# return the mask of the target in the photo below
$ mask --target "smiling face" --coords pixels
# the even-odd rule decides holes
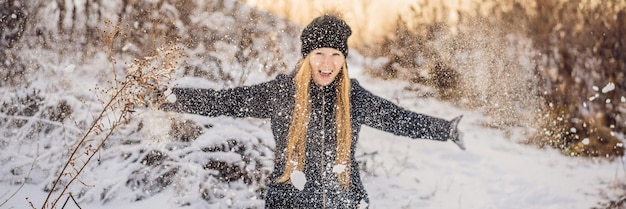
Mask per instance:
[[[309,60],[311,68],[311,75],[314,82],[320,86],[326,86],[330,84],[335,79],[342,69],[343,65],[345,61],[344,55],[339,51],[333,48],[318,48],[309,53],[310,58]]]

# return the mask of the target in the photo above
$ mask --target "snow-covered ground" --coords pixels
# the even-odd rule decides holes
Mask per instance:
[[[465,115],[459,128],[464,132],[467,150],[462,152],[452,143],[443,143],[425,140],[413,140],[395,136],[369,128],[364,128],[361,133],[360,149],[366,153],[377,152],[376,156],[366,162],[373,168],[375,176],[365,176],[365,184],[372,201],[372,208],[590,208],[597,205],[609,184],[618,180],[623,180],[626,174],[622,163],[567,157],[552,149],[543,150],[517,143],[524,136],[522,128],[509,135],[501,130],[483,127],[484,122],[489,117],[478,112],[463,110],[431,98],[417,98],[412,94],[403,93],[402,81],[383,81],[365,76],[357,70],[353,70],[352,75],[358,78],[364,87],[371,91],[389,99],[396,99],[400,105],[415,111],[450,119],[460,114]]]
[[[611,183],[626,178],[623,163],[567,157],[552,149],[539,149],[516,143],[523,134],[523,130],[513,131],[508,135],[503,131],[482,126],[489,117],[477,111],[464,110],[447,103],[430,98],[418,97],[404,90],[408,83],[395,80],[382,80],[369,77],[362,71],[362,62],[357,59],[351,59],[351,77],[357,78],[365,88],[404,107],[414,111],[449,119],[461,114],[465,115],[459,127],[464,133],[467,148],[464,152],[452,143],[423,140],[414,140],[396,136],[367,127],[362,129],[358,148],[363,155],[359,158],[365,161],[367,172],[362,175],[371,199],[370,209],[391,208],[590,208],[605,200],[606,195],[610,196],[609,187]],[[122,193],[102,206],[98,201],[80,203],[81,208],[189,208],[178,204],[181,194],[170,189],[137,202],[129,202]],[[46,195],[38,186],[27,184],[20,190],[19,185],[9,185],[3,182],[0,186],[0,201],[8,200],[2,208],[30,208],[26,197],[38,208]],[[99,176],[113,178],[124,169],[122,164],[117,168],[109,164],[109,168],[100,171]],[[191,206],[199,208],[207,206],[200,197],[192,196],[188,201],[199,203]],[[71,199],[65,208],[76,208]],[[19,191],[12,198],[7,199],[14,191]],[[270,130],[266,129],[264,134],[270,134]],[[147,129],[158,130],[157,126]],[[220,207],[214,204],[210,207]]]
[[[464,132],[467,150],[462,152],[454,143],[403,138],[366,127],[362,128],[357,154],[364,167],[362,177],[370,197],[372,209],[407,208],[591,208],[616,197],[623,189],[611,189],[626,182],[626,169],[621,159],[610,162],[605,160],[567,157],[550,148],[542,149],[520,144],[530,130],[520,128],[506,131],[487,127],[491,118],[479,110],[469,110],[411,91],[415,86],[401,80],[385,80],[369,77],[364,68],[372,65],[355,51],[350,51],[349,62],[351,77],[357,78],[363,87],[410,110],[447,119],[464,115],[459,128]],[[215,160],[232,163],[253,177],[265,177],[271,166],[272,135],[267,121],[256,119],[208,118],[202,116],[138,109],[131,124],[120,128],[98,154],[98,162],[92,161],[71,189],[81,208],[97,209],[102,208],[260,208],[264,205],[256,190],[263,183],[263,179],[245,183],[242,176],[232,181],[220,179],[220,168],[206,168]],[[111,64],[105,51],[97,48],[88,50],[93,56],[77,58],[81,51],[65,50],[65,44],[80,49],[81,42],[62,42],[94,38],[85,36],[57,36],[57,21],[74,25],[75,34],[83,34],[83,18],[69,19],[99,13],[106,17],[118,16],[117,11],[135,17],[135,9],[144,9],[146,5],[129,6],[123,9],[119,1],[107,1],[91,5],[95,11],[86,10],[80,2],[65,1],[67,8],[75,6],[76,15],[60,15],[55,1],[39,1],[43,7],[28,19],[34,23],[21,40],[20,51],[12,51],[19,62],[25,63],[25,83],[0,87],[0,108],[28,110],[33,113],[0,112],[0,145],[0,208],[40,208],[48,194],[45,190],[55,178],[76,138],[100,107],[92,90],[97,84],[104,88],[111,79]],[[219,4],[196,0],[197,5],[182,13],[166,0],[157,11],[171,15],[176,27],[175,33],[196,48],[186,48],[188,67],[174,74],[175,84],[182,87],[222,88],[264,82],[279,71],[289,71],[299,57],[297,32],[301,29],[269,14],[262,14],[235,2],[226,0]],[[173,140],[168,131],[170,119],[194,121],[204,132],[192,141]],[[116,67],[121,76],[126,62],[138,57],[142,40],[126,40]],[[484,60],[474,59],[463,51],[449,53],[460,60],[463,67],[475,65],[471,70],[488,70],[481,67]],[[62,100],[72,110],[70,119],[52,120],[47,110],[56,110]],[[523,61],[532,51],[513,55],[516,64],[535,66],[533,62]],[[499,83],[483,82],[480,86],[492,90],[503,89],[488,87],[510,85],[500,79]],[[71,200],[62,207],[68,196],[63,196],[56,208],[79,208]],[[42,99],[35,109],[19,101],[32,102],[35,93]],[[474,56],[490,58],[488,49],[478,48]],[[37,31],[45,29],[51,37],[39,37]],[[248,149],[234,154],[232,148]],[[244,157],[254,159],[249,163],[242,162]],[[250,31],[267,36],[250,36]],[[136,22],[133,27],[149,25]],[[236,142],[231,148],[228,139]],[[242,38],[252,38],[247,44]],[[173,168],[176,174],[167,175]],[[527,43],[514,39],[513,43]],[[227,145],[222,151],[216,147]],[[528,79],[513,77],[523,82]],[[437,49],[449,50],[443,45]]]

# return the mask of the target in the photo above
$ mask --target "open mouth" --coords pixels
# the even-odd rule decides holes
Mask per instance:
[[[332,70],[321,70],[319,71],[320,75],[325,76],[330,76],[332,74]]]

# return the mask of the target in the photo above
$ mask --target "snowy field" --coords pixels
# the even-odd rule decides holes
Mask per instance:
[[[489,118],[477,111],[468,111],[431,98],[418,97],[403,90],[409,84],[402,81],[392,80],[385,81],[369,77],[362,72],[362,61],[354,58],[350,60],[351,77],[357,78],[362,86],[378,95],[391,100],[410,110],[449,119],[461,114],[465,116],[460,124],[460,128],[465,134],[467,151],[461,151],[454,143],[410,139],[396,136],[366,127],[362,128],[358,150],[366,155],[358,158],[365,160],[367,173],[362,174],[363,179],[371,200],[370,208],[375,209],[400,208],[524,208],[593,208],[607,196],[611,197],[610,184],[626,177],[623,164],[619,162],[607,162],[589,159],[566,157],[551,149],[541,150],[516,143],[522,136],[523,129],[506,134],[502,131],[481,126]],[[129,202],[124,194],[119,194],[105,205],[96,202],[79,202],[81,208],[160,208],[164,209],[181,207],[176,203],[183,197],[170,189],[138,202]],[[30,208],[27,198],[38,208],[46,195],[38,186],[27,184],[22,188],[4,183],[0,187],[0,200],[5,201],[13,192],[18,191],[16,195],[8,200],[1,208]],[[105,172],[98,175],[114,178],[122,168],[109,165]],[[200,198],[186,200],[197,203],[193,207],[204,208]],[[78,208],[70,201],[65,208]],[[218,205],[211,205],[210,208],[223,208]],[[268,127],[263,134],[271,134]],[[156,131],[160,127],[147,127]],[[260,200],[256,200],[252,205],[258,205]]]
[[[623,195],[626,169],[622,158],[611,162],[606,160],[568,157],[551,148],[542,149],[520,144],[532,130],[521,128],[506,131],[485,126],[495,121],[480,110],[467,110],[408,89],[420,88],[403,81],[368,77],[364,68],[373,64],[353,50],[348,58],[351,77],[356,78],[364,88],[407,109],[449,120],[459,115],[464,115],[459,127],[464,133],[467,150],[462,152],[454,143],[404,138],[366,127],[361,130],[356,158],[363,163],[362,179],[369,194],[371,209],[463,208],[476,209],[498,209],[593,208]],[[113,76],[110,70],[124,71],[127,62],[143,56],[141,38],[125,40],[113,69],[105,49],[83,49],[82,44],[95,37],[69,35],[85,34],[103,19],[125,15],[133,17],[151,1],[129,1],[133,6],[123,7],[121,1],[102,1],[85,10],[83,1],[42,1],[29,16],[25,34],[15,48],[13,58],[24,65],[24,80],[32,83],[0,87],[0,103],[19,110],[30,110],[33,114],[0,112],[0,125],[0,150],[0,209],[40,208],[49,193],[44,191],[55,179],[76,139],[91,120],[101,107],[93,91],[96,84],[106,88]],[[268,121],[257,119],[213,118],[138,108],[131,123],[119,129],[97,154],[98,161],[92,161],[69,190],[77,197],[77,205],[71,200],[64,206],[67,196],[62,197],[56,208],[106,209],[113,208],[146,208],[163,209],[186,208],[262,208],[263,202],[257,191],[272,167],[271,149],[274,144]],[[194,48],[185,48],[189,67],[174,74],[174,84],[180,87],[221,88],[265,82],[279,71],[288,71],[300,57],[298,36],[300,27],[269,14],[261,13],[233,1],[195,1],[198,5],[181,12],[169,1],[159,1],[158,16],[166,14],[172,19],[161,26],[176,26],[169,32],[182,39],[179,43],[193,43]],[[472,33],[479,42],[461,51],[446,44],[446,36],[427,43],[457,63],[455,67],[482,78],[488,70],[499,71],[491,77],[501,78],[499,73],[517,72],[513,77],[476,83],[480,90],[498,91],[519,89],[516,84],[525,82],[537,63],[527,57],[536,53],[530,49],[531,42],[508,35],[501,44],[485,34]],[[187,141],[167,135],[172,121],[193,121],[204,133]],[[227,162],[250,175],[230,181],[221,178],[223,166],[207,167],[212,162]],[[53,121],[44,108],[55,110],[63,104],[72,110],[70,118]],[[151,24],[133,22],[133,31],[140,31]],[[67,3],[67,14],[59,12],[58,2]],[[517,95],[503,94],[517,98],[508,101],[528,99],[518,91]],[[247,152],[232,152],[231,141]],[[42,98],[39,104],[29,97],[38,92]],[[205,151],[225,144],[229,147],[218,151]],[[250,176],[255,179],[246,184],[243,179]],[[83,57],[83,51],[73,49],[81,49],[93,54]],[[485,66],[493,60],[500,60],[493,66]],[[252,163],[244,163],[243,158],[251,159]],[[35,111],[28,105],[39,105]],[[93,43],[95,48],[104,43]],[[514,108],[503,108],[502,113]],[[151,161],[150,157],[161,158]]]

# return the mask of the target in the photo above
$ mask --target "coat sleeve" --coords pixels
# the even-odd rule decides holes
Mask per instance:
[[[413,138],[429,139],[443,141],[448,140],[450,134],[451,126],[450,122],[446,120],[410,111],[403,108],[387,100],[373,94],[360,86],[356,80],[352,80],[352,92],[353,108],[359,118],[356,118],[366,125],[380,130],[392,133],[396,135],[405,136]]]
[[[256,85],[237,87],[229,89],[220,90],[188,88],[176,88],[172,89],[172,93],[176,96],[176,101],[173,103],[162,104],[161,109],[167,111],[172,111],[210,116],[254,117],[257,118],[269,118],[273,110],[272,100],[277,98],[273,96],[279,91],[278,87],[280,84],[278,77],[277,79]]]

